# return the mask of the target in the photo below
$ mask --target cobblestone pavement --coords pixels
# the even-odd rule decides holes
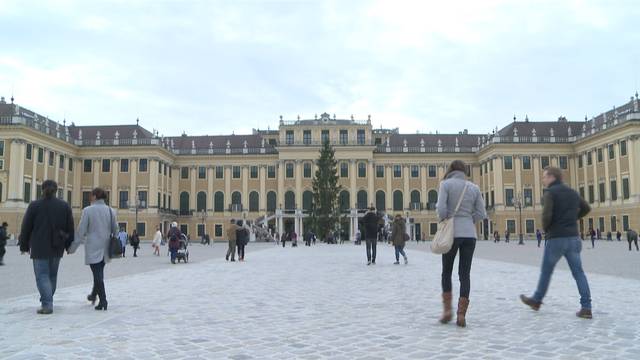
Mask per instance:
[[[636,299],[640,291],[640,281],[597,274],[588,274],[594,300],[594,320],[577,319],[574,314],[579,306],[577,289],[569,272],[560,269],[556,272],[544,305],[539,312],[533,312],[518,302],[518,293],[531,293],[538,277],[538,267],[475,258],[472,271],[472,289],[467,328],[439,324],[437,320],[440,310],[439,257],[420,251],[408,251],[410,265],[393,265],[392,247],[379,245],[378,265],[366,267],[363,246],[320,245],[310,248],[273,248],[248,254],[246,263],[228,263],[221,259],[172,266],[168,268],[106,280],[110,309],[106,312],[95,311],[84,299],[89,289],[87,285],[62,288],[55,296],[54,315],[36,316],[37,294],[0,300],[0,359],[84,359],[98,356],[104,359],[411,359],[638,359],[640,352],[640,308]]]

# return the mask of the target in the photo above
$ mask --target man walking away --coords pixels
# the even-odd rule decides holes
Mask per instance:
[[[125,228],[121,228],[119,234],[118,232],[118,237],[120,241],[122,249],[122,257],[125,257],[126,246],[128,237],[128,235],[124,229]]]
[[[236,232],[238,228],[234,219],[231,219],[229,226],[226,232],[228,240],[228,250],[225,258],[228,262],[230,257],[232,262],[235,262],[236,242],[237,237]]]
[[[7,229],[8,225],[7,222],[3,222],[1,227],[0,228],[0,266],[4,265],[3,258],[6,252],[6,245],[8,236],[7,235]]]
[[[620,231],[617,231],[616,234],[617,241],[621,241],[621,237],[622,235]]]
[[[592,244],[592,250],[595,246],[595,241],[596,235],[595,230],[591,229],[593,230],[590,230],[590,237]]]
[[[638,233],[635,231],[631,229],[630,228],[627,232],[627,238],[629,245],[629,251],[632,251],[632,242],[635,243],[635,246],[638,252],[640,249],[638,246]]]
[[[584,199],[580,197],[576,191],[565,185],[562,181],[562,171],[555,167],[548,167],[544,169],[542,181],[546,188],[544,195],[543,212],[542,216],[543,228],[547,236],[548,241],[545,247],[538,286],[532,298],[520,294],[521,301],[536,311],[540,308],[543,299],[547,292],[554,268],[561,257],[565,257],[577,285],[580,295],[581,310],[576,313],[579,318],[592,319],[592,308],[590,291],[587,279],[582,267],[580,254],[582,246],[578,231],[577,224],[578,219],[588,214],[591,209]]]
[[[377,239],[378,228],[379,218],[376,212],[374,207],[371,207],[365,215],[362,220],[364,228],[364,233],[366,245],[367,265],[375,264],[376,257]]]
[[[540,247],[542,238],[542,234],[539,229],[536,229],[537,246]]]

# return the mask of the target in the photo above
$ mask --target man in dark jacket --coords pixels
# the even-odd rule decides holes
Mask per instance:
[[[632,242],[635,243],[635,246],[638,252],[640,249],[638,245],[638,233],[635,231],[631,229],[628,229],[627,232],[627,239],[629,246],[629,251],[632,251]]]
[[[367,261],[368,261],[367,265],[375,264],[376,256],[377,241],[378,227],[379,218],[374,208],[372,206],[362,219],[362,223],[364,228],[364,236],[366,244]]]
[[[236,225],[237,223],[236,236],[237,250],[239,261],[243,262],[245,253],[245,246],[248,244],[250,236],[249,230],[245,226],[243,220],[237,220]]]
[[[42,185],[43,193],[43,198],[32,202],[28,207],[22,222],[20,249],[22,253],[30,252],[33,264],[37,287],[40,294],[41,308],[36,312],[40,314],[51,314],[53,310],[53,296],[56,289],[58,268],[64,250],[69,248],[74,238],[74,223],[71,209],[69,205],[56,197],[58,188],[56,182],[47,179]]]
[[[3,222],[1,227],[0,228],[0,266],[4,265],[3,260],[3,258],[6,252],[6,245],[8,236],[7,235],[7,230],[8,224],[5,222]]]
[[[592,319],[590,288],[587,279],[582,267],[580,254],[582,247],[577,224],[578,219],[584,217],[591,210],[588,204],[579,196],[577,192],[566,185],[562,181],[562,171],[555,167],[548,167],[544,170],[542,181],[546,188],[544,196],[542,220],[545,233],[548,241],[545,247],[541,271],[537,289],[532,297],[520,295],[521,301],[533,309],[538,310],[548,289],[552,274],[555,266],[561,257],[565,257],[575,280],[580,294],[581,310],[576,313],[579,318]]]

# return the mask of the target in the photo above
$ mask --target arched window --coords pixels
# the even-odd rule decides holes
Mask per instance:
[[[202,211],[206,211],[206,193],[202,191],[197,193],[197,210],[198,212]]]
[[[285,194],[285,210],[295,210],[296,206],[295,193],[292,191],[287,191]]]
[[[303,192],[303,205],[302,203],[303,210],[308,211],[310,211],[312,207],[313,199],[313,194],[312,192],[307,190]]]
[[[376,193],[376,209],[380,211],[385,211],[386,209],[386,199],[385,192],[381,190],[378,190]]]
[[[189,205],[190,201],[188,192],[182,192],[180,195],[180,214],[183,215],[189,215]]]
[[[342,211],[346,210],[350,208],[350,195],[348,191],[344,190],[340,192],[339,197],[339,202],[340,210]]]
[[[398,190],[395,190],[393,194],[393,210],[396,211],[402,211],[403,209],[403,195],[402,191]]]
[[[258,192],[254,191],[251,191],[249,195],[249,211],[252,212],[258,212],[259,210],[259,196]]]
[[[368,206],[367,202],[368,202],[367,196],[367,192],[364,190],[360,190],[357,194],[357,208],[360,209],[366,209]]]
[[[274,212],[276,209],[276,205],[277,200],[276,193],[273,191],[269,191],[267,194],[267,211],[272,212]]]
[[[236,191],[234,192],[233,192],[231,197],[232,211],[241,211],[242,209],[242,197],[240,192]]]
[[[214,211],[217,212],[223,212],[224,210],[224,196],[223,192],[219,191],[217,191],[214,196]]]
[[[421,203],[420,192],[417,190],[412,190],[410,194],[410,201],[411,203],[410,208],[413,210],[421,210]]]
[[[430,190],[428,193],[428,201],[427,208],[430,210],[434,210],[438,199],[438,194],[436,190]]]

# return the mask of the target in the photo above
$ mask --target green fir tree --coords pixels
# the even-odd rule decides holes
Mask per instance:
[[[325,240],[330,232],[334,230],[339,220],[340,215],[338,203],[338,197],[341,187],[338,183],[337,162],[335,158],[335,151],[328,141],[325,141],[321,150],[319,158],[316,162],[317,168],[312,184],[313,188],[313,202],[311,212],[311,220],[316,233],[319,239]]]

